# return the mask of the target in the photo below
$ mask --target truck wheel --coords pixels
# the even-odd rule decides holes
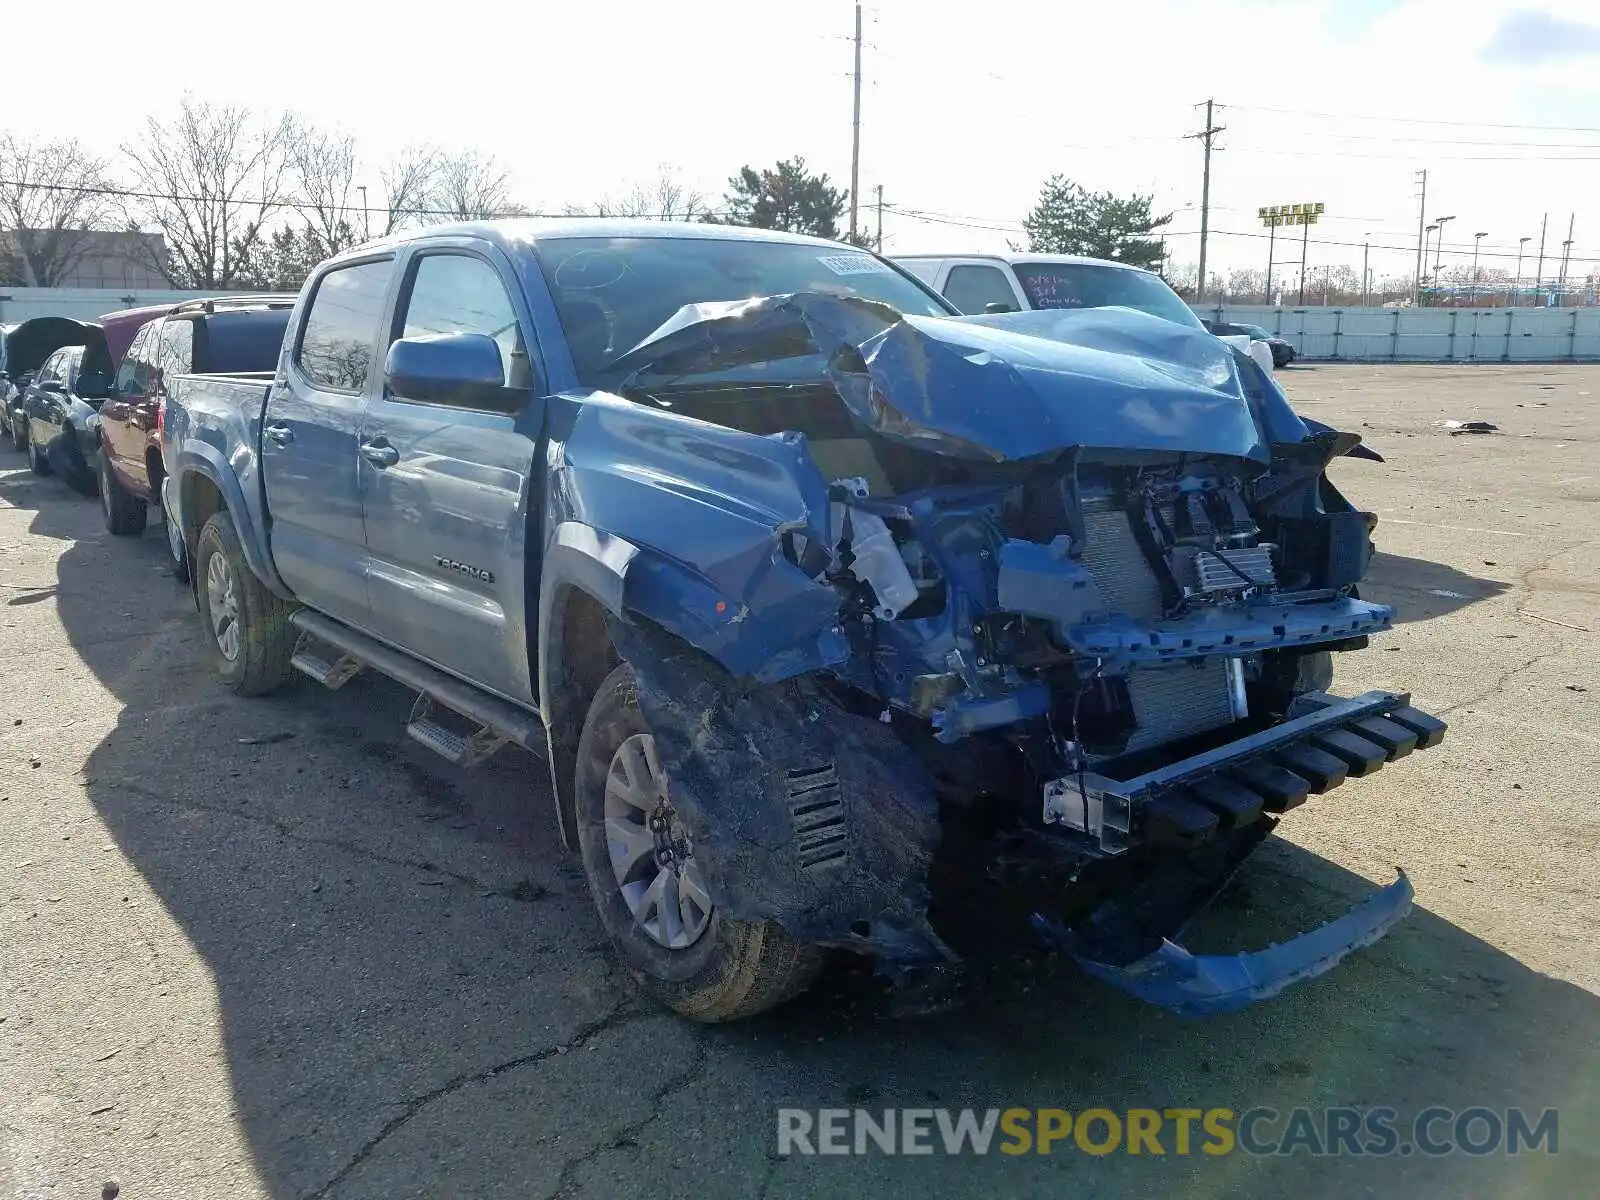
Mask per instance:
[[[669,797],[649,727],[638,705],[632,668],[623,663],[604,680],[592,702],[579,742],[575,783],[578,837],[588,883],[602,922],[624,965],[648,992],[681,1015],[705,1022],[723,1022],[753,1015],[795,996],[814,980],[823,963],[822,949],[797,941],[773,923],[735,920],[724,916],[712,902]]]
[[[99,492],[107,529],[115,536],[132,536],[142,534],[147,522],[147,507],[145,503],[125,490],[118,480],[102,450],[99,466]]]
[[[266,589],[250,569],[228,513],[213,514],[201,531],[196,550],[199,607],[203,630],[219,675],[232,691],[245,697],[266,694],[285,683],[293,673],[291,661],[297,634],[288,617],[295,608]]]

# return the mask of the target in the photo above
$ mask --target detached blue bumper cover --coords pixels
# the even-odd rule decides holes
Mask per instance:
[[[1092,974],[1140,998],[1186,1016],[1233,1012],[1275,995],[1294,984],[1315,977],[1335,967],[1347,954],[1376,942],[1409,913],[1415,895],[1412,886],[1402,870],[1397,880],[1337,919],[1289,941],[1264,950],[1229,956],[1195,955],[1166,939],[1157,951],[1123,967],[1115,966],[1075,953],[1078,962]],[[1034,924],[1054,940],[1072,942],[1071,934],[1036,915]]]

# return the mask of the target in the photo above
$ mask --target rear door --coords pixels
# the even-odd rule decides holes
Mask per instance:
[[[419,402],[383,387],[362,418],[358,467],[365,518],[368,579],[375,633],[443,668],[516,700],[532,700],[524,622],[525,584],[524,537],[528,521],[529,485],[543,413],[542,401],[533,398],[516,414]],[[415,251],[406,266],[392,337],[470,332],[490,335],[500,344],[506,384],[540,396],[528,350],[531,322],[511,265],[498,252],[481,243],[454,242]]]
[[[270,388],[261,437],[261,458],[273,559],[280,573],[301,600],[363,629],[371,626],[365,571],[362,516],[357,470],[357,433],[379,365],[373,363],[396,266],[391,256],[340,264],[319,277],[304,311],[292,354]]]

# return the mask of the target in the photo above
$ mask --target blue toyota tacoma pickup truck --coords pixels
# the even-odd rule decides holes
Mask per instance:
[[[1354,509],[1324,475],[1335,455],[1375,456],[1355,437],[1297,418],[1274,382],[1210,335],[1126,309],[963,316],[886,260],[848,246],[785,234],[705,225],[518,221],[442,227],[366,245],[319,265],[301,290],[273,379],[176,378],[163,423],[164,500],[190,561],[203,633],[222,679],[240,695],[267,692],[300,672],[331,688],[372,669],[417,692],[409,735],[468,766],[512,742],[547,761],[558,821],[623,962],[657,998],[692,1018],[722,1021],[763,1010],[806,987],[830,947],[872,954],[902,983],[937,977],[1020,936],[1065,947],[1095,975],[1183,1013],[1230,1010],[1322,971],[1402,918],[1412,897],[1403,875],[1346,915],[1280,947],[1230,958],[1189,955],[1175,939],[1289,808],[1441,739],[1445,726],[1398,694],[1331,695],[1331,652],[1361,647],[1393,614],[1358,597],[1375,518]]]

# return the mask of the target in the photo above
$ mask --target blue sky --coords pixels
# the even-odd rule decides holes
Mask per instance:
[[[884,185],[889,251],[1004,249],[1045,176],[1061,171],[1096,189],[1151,191],[1172,221],[1177,258],[1195,258],[1200,182],[1199,101],[1215,96],[1224,133],[1213,166],[1213,263],[1222,268],[1265,265],[1255,210],[1265,204],[1321,199],[1328,208],[1319,238],[1353,244],[1313,246],[1312,261],[1359,263],[1364,239],[1379,273],[1409,271],[1416,238],[1415,170],[1429,168],[1430,215],[1456,215],[1446,253],[1483,231],[1485,251],[1512,253],[1549,210],[1555,247],[1576,209],[1578,252],[1600,259],[1600,5],[1591,0],[1498,4],[1437,0],[1221,0],[1108,5],[1095,0],[1017,0],[984,6],[924,0],[877,0],[867,6],[861,193]],[[158,7],[134,22],[127,4],[78,0],[71,39],[72,61],[124,65],[94,72],[94,86],[62,86],[59,25],[48,5],[11,6],[7,37],[42,52],[13,56],[0,125],[21,133],[76,134],[110,156],[151,109],[168,110],[186,87],[205,98],[296,110],[356,133],[371,164],[363,174],[376,199],[378,163],[410,141],[478,146],[513,165],[520,200],[550,210],[620,192],[667,167],[714,198],[735,169],[799,153],[840,183],[849,180],[851,3],[777,4],[762,0],[602,0],[563,6],[484,0],[454,10],[402,0],[381,10],[346,0],[279,0],[256,16],[219,8],[213,20]]]

